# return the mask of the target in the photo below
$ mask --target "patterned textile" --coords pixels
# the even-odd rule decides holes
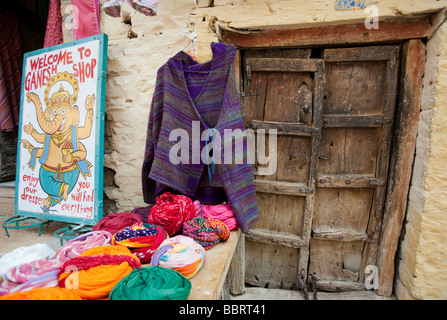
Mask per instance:
[[[62,262],[62,263],[67,261],[78,256],[83,252],[91,248],[102,246],[110,244],[112,238],[112,234],[107,231],[103,230],[99,230],[95,231],[92,231],[81,235],[69,241],[57,251],[55,258]]]
[[[0,129],[3,131],[12,131],[18,126],[19,122],[20,99],[21,91],[22,72],[21,68],[23,51],[23,45],[21,36],[19,32],[17,16],[9,12],[0,9]]]
[[[132,253],[139,258],[141,263],[149,263],[153,254],[157,249],[158,247],[168,236],[162,227],[151,224],[144,224],[140,222],[130,227],[126,227],[113,235],[112,242],[113,245],[120,245],[129,248]]]
[[[153,256],[151,262],[151,266],[158,266],[172,269],[180,273],[188,279],[194,276],[198,271],[202,269],[206,259],[205,249],[200,244],[189,237],[180,235],[175,236],[175,237],[167,239],[161,243],[158,249]]]
[[[206,164],[200,158],[201,150],[205,150],[207,142],[201,140],[199,146],[189,140],[189,162],[174,164],[170,162],[170,150],[179,142],[170,140],[170,133],[175,129],[180,129],[187,133],[190,140],[194,140],[193,132],[196,125],[199,137],[204,131],[212,129],[219,132],[221,137],[224,137],[224,129],[240,130],[241,134],[245,129],[240,109],[237,90],[234,79],[233,64],[236,52],[236,46],[220,43],[212,43],[213,59],[207,62],[200,64],[184,52],[180,51],[159,69],[149,117],[145,152],[142,171],[143,192],[145,203],[154,203],[156,196],[167,186],[183,194],[191,197],[195,195]],[[230,141],[220,140],[221,151],[231,146],[233,159],[230,164],[215,160],[213,167],[227,195],[239,226],[243,232],[247,232],[252,224],[259,220],[252,165],[247,161],[247,144],[240,145],[233,137]]]
[[[44,44],[44,48],[50,47],[55,45],[62,44],[63,42],[62,20],[61,9],[61,0],[50,0],[49,13],[48,12],[47,24],[45,34]]]
[[[207,250],[211,248],[217,244],[221,241],[225,241],[229,239],[230,235],[230,231],[226,225],[226,224],[221,221],[211,218],[207,219],[202,217],[196,217],[188,221],[183,224],[183,235],[190,237],[200,244]]]

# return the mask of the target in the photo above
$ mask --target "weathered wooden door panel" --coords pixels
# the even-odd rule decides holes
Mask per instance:
[[[398,46],[329,49],[322,51],[322,59],[310,59],[310,49],[268,50],[248,51],[244,54],[242,92],[242,111],[245,124],[258,134],[263,130],[275,129],[277,134],[277,171],[265,173],[266,164],[255,164],[255,184],[257,192],[260,220],[246,236],[246,268],[245,281],[252,285],[273,288],[302,288],[301,283],[314,274],[317,280],[317,287],[323,290],[342,290],[363,289],[365,267],[370,264],[376,265],[378,244],[380,235],[396,97]],[[267,136],[264,143],[266,150],[272,150]]]
[[[245,282],[254,286],[268,288],[280,288],[293,290],[297,289],[297,276],[299,268],[298,263],[299,249],[270,244],[266,244],[250,241],[246,241],[246,265]]]
[[[291,234],[298,236],[301,236],[302,225],[305,205],[304,197],[293,196],[281,194],[266,193],[258,192],[257,194],[257,198],[259,209],[260,220],[256,225],[256,229],[261,229],[275,232],[279,232]]]
[[[336,281],[357,282],[359,279],[359,273],[361,265],[361,258],[363,250],[363,246],[362,243],[354,241],[345,242],[325,240],[321,240],[314,243],[312,250],[312,266],[308,271],[317,274],[319,287],[334,291],[338,288],[330,288],[329,282]],[[322,274],[326,275],[325,280],[318,276]],[[335,284],[340,284],[339,282]]]
[[[317,181],[323,188],[325,183],[331,183],[328,181],[321,181],[320,175],[345,175],[347,174],[370,175],[374,176],[377,168],[378,154],[381,142],[378,137],[380,137],[382,128],[349,128],[338,127],[334,128],[323,128],[321,138],[319,151],[318,172],[319,179]]]
[[[324,115],[334,114],[341,115],[366,115],[383,114],[383,102],[385,87],[386,61],[366,61],[328,63],[326,71],[327,103],[325,103],[323,110]]]
[[[369,264],[377,265],[377,247],[380,234],[382,214],[386,188],[393,120],[396,100],[397,66],[399,47],[395,46],[373,47],[324,50],[326,86],[323,110],[323,125],[319,147],[315,209],[313,217],[308,273],[317,275],[317,287],[324,290],[342,290],[363,289],[364,269]]]
[[[322,119],[316,117],[316,110],[321,114],[322,81],[323,64],[321,60],[309,58],[309,50],[285,50],[270,51],[250,52],[245,55],[244,66],[243,96],[242,112],[247,128],[254,129],[256,136],[264,132],[267,134],[263,143],[264,148],[260,151],[260,144],[257,145],[257,160],[267,150],[276,150],[276,167],[271,173],[265,170],[270,164],[255,163],[255,185],[257,193],[260,220],[246,236],[246,269],[245,280],[248,284],[265,287],[293,289],[297,288],[298,271],[307,265],[310,228],[314,182],[317,146],[315,136],[320,132],[316,125]],[[270,144],[270,134],[275,134],[275,149]],[[316,94],[321,99],[313,99]],[[265,52],[268,57],[262,56]]]

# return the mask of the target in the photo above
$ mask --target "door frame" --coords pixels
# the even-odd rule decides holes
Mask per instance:
[[[395,258],[407,207],[409,186],[412,174],[412,167],[413,161],[417,135],[422,87],[422,79],[425,68],[425,44],[420,40],[428,37],[433,30],[432,23],[434,14],[410,19],[399,19],[380,22],[379,29],[366,30],[363,24],[346,24],[288,29],[270,29],[251,34],[239,33],[235,30],[223,30],[222,41],[229,44],[234,44],[240,49],[303,47],[339,45],[370,45],[387,43],[391,41],[402,43],[401,61],[396,112],[396,120],[392,144],[388,180],[388,187],[386,192],[381,237],[378,251],[379,287],[377,291],[379,295],[388,296],[392,295],[395,269]],[[235,62],[236,84],[240,85],[242,60],[237,53]],[[243,273],[244,268],[240,266],[239,270]],[[242,283],[238,285],[240,291]],[[240,245],[245,245],[243,240]]]

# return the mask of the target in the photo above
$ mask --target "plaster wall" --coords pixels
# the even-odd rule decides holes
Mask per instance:
[[[180,50],[190,51],[201,62],[211,58],[209,46],[211,41],[218,41],[221,30],[226,28],[244,32],[267,28],[285,28],[361,22],[371,15],[363,10],[335,10],[335,0],[300,1],[292,0],[214,0],[214,7],[196,8],[193,0],[160,0],[158,14],[154,17],[146,17],[124,4],[122,18],[110,18],[101,9],[100,18],[100,31],[109,35],[106,105],[106,129],[109,134],[106,143],[109,151],[104,158],[105,166],[115,172],[113,184],[104,188],[106,195],[115,202],[118,212],[127,211],[144,205],[141,188],[141,168],[146,136],[146,129],[157,69]],[[447,298],[447,222],[447,215],[444,209],[447,205],[447,112],[447,24],[443,24],[433,34],[427,44],[427,60],[414,169],[403,239],[399,253],[395,290],[398,299],[443,299]],[[447,1],[422,0],[418,1],[408,0],[396,1],[372,1],[378,10],[380,20],[441,11],[447,6]],[[196,40],[194,47],[191,41],[195,36]]]

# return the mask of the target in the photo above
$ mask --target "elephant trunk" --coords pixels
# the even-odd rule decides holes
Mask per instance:
[[[55,116],[54,119],[51,119],[50,114],[50,110],[46,108],[45,112],[42,112],[41,108],[36,108],[36,117],[39,124],[43,131],[47,133],[48,134],[53,134],[58,131],[62,121],[62,117],[59,115]]]

